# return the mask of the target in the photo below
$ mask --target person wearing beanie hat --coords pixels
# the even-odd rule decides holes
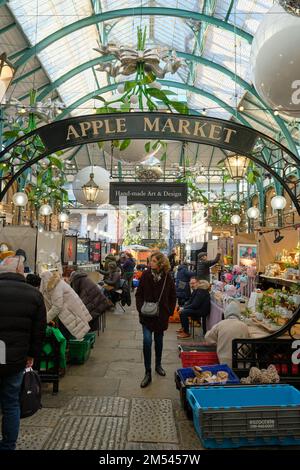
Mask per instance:
[[[206,333],[205,340],[210,344],[216,344],[217,348],[217,353],[220,364],[226,364],[230,367],[232,367],[232,341],[237,338],[244,339],[249,338],[249,332],[248,327],[245,323],[241,321],[240,307],[238,303],[233,301],[226,306],[224,313],[224,319],[215,325],[214,325],[212,329]]]
[[[2,438],[0,442],[0,450],[14,450],[18,436],[20,420],[20,404],[19,399],[24,369],[32,366],[40,354],[46,330],[46,310],[43,298],[39,291],[25,282],[23,256],[14,256],[5,259],[0,267],[0,401],[2,409]]]
[[[196,274],[199,279],[201,279],[205,280],[209,282],[210,278],[210,268],[219,262],[221,255],[221,251],[219,250],[216,257],[212,260],[208,260],[207,257],[207,253],[205,252],[201,252],[198,254],[198,258]]]

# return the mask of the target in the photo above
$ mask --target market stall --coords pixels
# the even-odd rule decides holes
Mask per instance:
[[[35,271],[36,261],[37,230],[28,226],[7,226],[3,227],[0,227],[0,244],[6,244],[8,249],[16,252],[19,248],[25,251],[27,257],[26,264],[30,271]]]

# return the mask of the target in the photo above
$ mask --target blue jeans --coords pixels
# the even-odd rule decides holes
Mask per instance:
[[[23,371],[22,371],[10,376],[4,377],[0,377],[0,403],[2,410],[2,441],[0,441],[0,450],[15,450],[17,438],[18,438],[20,419],[20,403],[19,398],[23,375]]]
[[[151,363],[152,341],[152,333],[147,327],[143,325],[143,346],[144,362],[146,371],[151,372]],[[161,366],[161,362],[163,345],[163,333],[154,333],[155,349],[156,363],[156,367]]]

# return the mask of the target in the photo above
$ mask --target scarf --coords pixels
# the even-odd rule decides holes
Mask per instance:
[[[162,278],[163,273],[161,272],[163,271],[158,272],[154,270],[151,270],[152,275],[155,283],[159,282]]]

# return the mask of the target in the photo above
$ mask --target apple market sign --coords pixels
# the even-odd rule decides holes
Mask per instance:
[[[217,119],[192,116],[172,115],[165,113],[148,113],[139,112],[135,113],[116,113],[112,114],[83,116],[55,122],[47,126],[38,129],[39,136],[50,153],[60,149],[92,142],[111,140],[138,139],[154,139],[183,140],[216,146],[234,151],[242,151],[246,153],[251,151],[256,140],[256,134],[249,128],[226,121]]]

